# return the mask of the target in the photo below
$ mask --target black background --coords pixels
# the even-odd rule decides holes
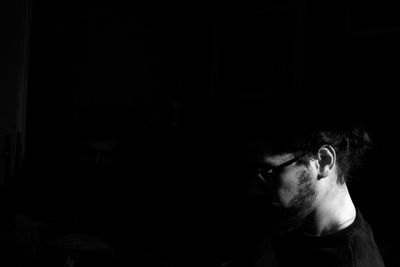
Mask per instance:
[[[398,164],[397,95],[400,54],[400,22],[394,5],[380,1],[353,1],[325,4],[308,1],[272,1],[267,4],[216,4],[180,2],[150,3],[73,3],[47,0],[34,3],[32,12],[26,158],[21,175],[17,178],[18,198],[24,213],[55,228],[58,235],[75,232],[96,235],[134,252],[130,255],[139,266],[161,266],[162,261],[169,266],[204,266],[216,262],[242,241],[254,225],[254,210],[245,199],[246,189],[238,136],[225,127],[225,117],[236,103],[262,97],[281,102],[293,92],[313,93],[320,106],[327,105],[340,109],[342,100],[362,115],[369,128],[375,144],[360,180],[349,185],[354,200],[372,226],[379,243],[390,251],[398,249],[397,204]],[[329,102],[333,94],[337,102]],[[394,261],[390,253],[387,262]]]

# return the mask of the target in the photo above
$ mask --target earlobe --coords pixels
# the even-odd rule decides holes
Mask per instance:
[[[334,169],[335,164],[336,160],[336,154],[334,148],[329,145],[323,145],[318,151],[318,179],[321,179],[327,177],[331,174]]]

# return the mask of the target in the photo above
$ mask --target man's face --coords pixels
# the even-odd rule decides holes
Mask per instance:
[[[267,184],[268,192],[271,196],[272,204],[280,208],[282,224],[286,224],[290,228],[302,222],[305,218],[313,209],[317,194],[315,184],[317,180],[317,177],[309,166],[299,161],[295,161],[295,162],[283,168],[276,170],[273,169],[269,176],[263,178]],[[262,159],[263,165],[267,167],[277,167],[291,160],[297,156],[288,152],[288,154],[270,155],[264,155]]]

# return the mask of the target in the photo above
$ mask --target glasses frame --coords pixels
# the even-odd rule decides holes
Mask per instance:
[[[311,152],[305,152],[277,166],[270,166],[266,167],[262,166],[257,169],[257,175],[264,183],[268,183],[267,182],[266,180],[275,174],[277,174],[281,172],[285,167],[287,167],[300,160],[301,158],[310,153]]]

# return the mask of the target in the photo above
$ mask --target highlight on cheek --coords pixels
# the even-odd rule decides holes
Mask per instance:
[[[290,191],[286,191],[287,196],[282,195],[282,199],[286,199],[287,207],[290,211],[287,215],[290,217],[293,216],[300,218],[304,218],[311,210],[316,199],[317,194],[314,183],[313,184],[311,173],[307,170],[302,170],[295,176],[296,178],[295,182],[291,184]]]

